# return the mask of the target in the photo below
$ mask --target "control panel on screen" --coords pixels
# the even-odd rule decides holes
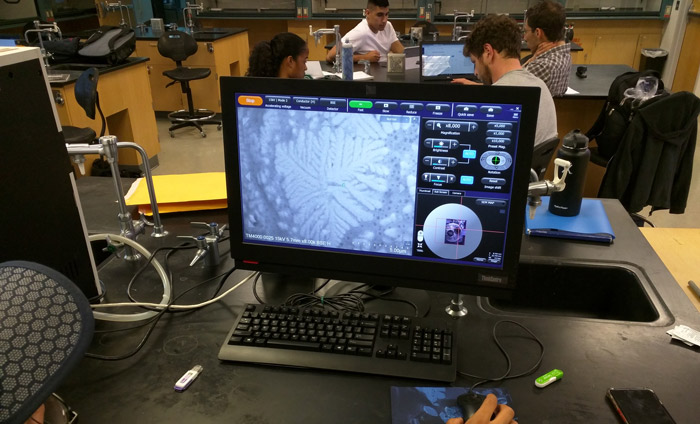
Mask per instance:
[[[244,243],[272,245],[452,263],[502,269],[514,174],[514,163],[523,106],[516,104],[313,96],[305,95],[273,95],[250,92],[235,94],[241,211]]]

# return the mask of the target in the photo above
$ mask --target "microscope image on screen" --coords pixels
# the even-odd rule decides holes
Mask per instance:
[[[357,250],[405,255],[412,254],[413,216],[416,183],[415,164],[419,118],[408,116],[367,115],[297,110],[240,108],[238,119],[239,140],[248,141],[239,145],[243,204],[245,219],[245,237],[252,240],[339,249]]]

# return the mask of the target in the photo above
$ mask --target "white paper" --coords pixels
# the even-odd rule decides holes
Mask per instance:
[[[693,345],[700,346],[700,332],[693,329],[684,325],[678,325],[671,330],[667,331],[667,334],[671,335],[674,338],[680,340],[689,345]]]
[[[320,61],[307,61],[306,66],[307,67],[306,74],[310,75],[313,79],[319,79],[324,77],[324,74],[321,67]]]
[[[575,90],[570,87],[567,87],[567,89],[564,95],[579,94],[579,92]]]

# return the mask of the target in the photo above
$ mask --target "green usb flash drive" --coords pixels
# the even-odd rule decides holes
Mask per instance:
[[[535,381],[535,385],[539,388],[543,388],[556,381],[559,380],[563,377],[563,373],[560,369],[555,369],[539,377]]]

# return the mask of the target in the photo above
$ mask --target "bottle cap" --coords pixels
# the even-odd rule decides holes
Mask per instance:
[[[581,133],[579,129],[575,129],[570,132],[563,137],[562,143],[563,147],[574,149],[585,149],[588,147],[588,143],[589,139],[586,135]]]

